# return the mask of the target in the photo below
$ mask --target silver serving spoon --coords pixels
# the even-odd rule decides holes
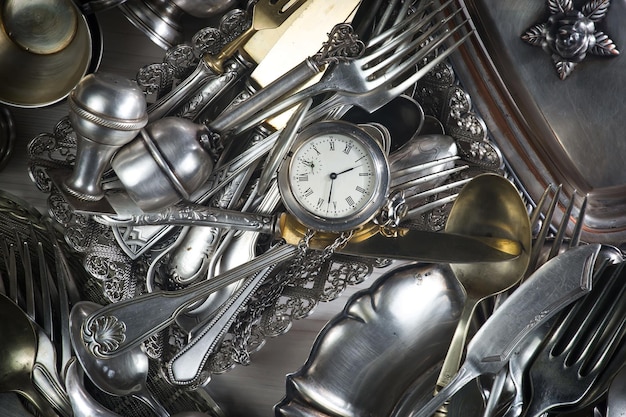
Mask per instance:
[[[82,382],[83,374],[82,370],[74,359],[68,365],[66,369],[65,380],[66,387],[72,407],[74,417],[123,417],[118,414],[104,407],[92,398],[86,391]],[[197,411],[183,411],[170,416],[173,417],[210,417],[208,414]]]
[[[148,356],[138,347],[129,350],[123,354],[111,359],[99,359],[94,356],[85,348],[81,336],[81,328],[84,321],[88,316],[102,307],[98,304],[86,301],[80,301],[73,306],[70,315],[70,333],[74,350],[83,369],[92,382],[101,390],[109,394],[117,396],[131,396],[143,402],[161,417],[170,417],[170,413],[158,402],[148,389],[146,383],[149,364]]]
[[[341,313],[331,319],[317,337],[306,363],[296,372],[287,376],[287,395],[276,407],[276,415],[285,416],[298,415],[304,408],[312,415],[322,415],[327,410],[333,410],[335,415],[350,416],[373,415],[388,416],[405,393],[434,369],[438,371],[438,363],[442,360],[459,318],[464,300],[463,290],[447,264],[420,264],[407,264],[384,274],[369,288],[354,295]],[[436,376],[425,385],[429,388],[416,390],[431,395]]]

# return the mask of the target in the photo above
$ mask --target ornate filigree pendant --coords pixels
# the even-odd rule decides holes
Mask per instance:
[[[604,32],[596,30],[596,24],[605,18],[610,4],[610,0],[591,0],[584,5],[580,11],[574,9],[572,0],[548,0],[548,7],[551,15],[546,22],[534,25],[521,35],[522,40],[534,46],[538,46],[551,55],[560,79],[565,79],[582,60],[589,54],[601,56],[616,56],[620,54],[613,41]]]

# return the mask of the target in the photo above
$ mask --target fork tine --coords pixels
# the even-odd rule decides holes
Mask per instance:
[[[409,18],[405,18],[396,23],[389,28],[377,35],[373,36],[368,40],[367,44],[367,48],[369,48],[383,44],[394,37],[400,31],[411,23],[415,23],[413,19]],[[425,2],[416,10],[416,14],[422,12],[425,8],[434,3],[435,1],[431,0],[427,2]],[[446,0],[445,6],[449,4],[454,0]]]
[[[53,334],[53,320],[51,288],[53,285],[51,281],[49,269],[46,262],[42,243],[35,231],[33,224],[29,222],[29,236],[33,244],[36,245],[36,253],[38,262],[39,280],[39,284],[41,299],[41,310],[42,316],[38,322],[44,330],[47,335],[54,341]]]
[[[24,287],[25,311],[28,316],[34,321],[36,322],[35,304],[35,291],[33,273],[32,269],[30,249],[27,241],[23,240],[16,231],[16,239],[20,257],[22,261],[22,265],[24,270]]]
[[[578,245],[580,241],[580,238],[584,222],[584,218],[586,211],[588,197],[586,194],[581,205],[578,216],[572,236],[570,242],[570,248]]]
[[[50,338],[55,343],[56,339],[53,329],[54,329],[52,311],[51,287],[50,274],[46,262],[42,242],[38,241],[36,243],[39,268],[39,274],[41,290],[42,304],[42,317],[39,323]]]
[[[396,190],[408,188],[417,185],[439,178],[459,172],[468,169],[470,165],[460,165],[454,167],[413,179],[397,184],[390,188],[392,192]]]
[[[540,254],[545,240],[548,234],[550,228],[551,222],[558,200],[558,198],[562,189],[562,185],[560,185],[555,189],[553,198],[550,201],[548,208],[545,214],[543,222],[535,240],[535,244],[531,250],[530,260],[527,274],[531,273],[537,268]],[[536,211],[542,211],[538,207]]]
[[[71,276],[69,271],[69,267],[57,240],[55,232],[52,225],[47,223],[48,234],[55,253],[55,266],[59,297],[60,339],[61,354],[59,356],[60,362],[59,369],[64,372],[72,356],[72,351],[69,326],[70,308],[70,304],[79,300],[70,300],[71,296],[69,291]]]
[[[443,27],[452,19],[462,11],[459,9],[430,27],[416,38],[412,39],[416,32],[431,22],[424,20],[422,25],[414,25],[408,30],[393,38],[389,43],[374,51],[365,55],[359,62],[363,62],[363,73],[367,79],[384,70],[386,75],[392,72],[386,71],[387,67],[397,64],[409,54],[417,51],[416,55],[411,58],[411,62],[417,63],[424,58],[463,25],[456,26],[453,30],[446,30],[443,37],[436,41],[428,44],[421,48],[420,47],[425,41]],[[374,62],[383,56],[391,54],[375,64],[370,66],[369,63]],[[404,66],[398,66],[401,69],[400,74],[403,70]],[[401,50],[398,50],[398,46],[401,46]],[[430,15],[434,15],[436,11]]]
[[[561,247],[570,218],[574,205],[576,192],[575,191],[564,213],[558,228],[548,256],[548,260],[552,258],[557,255]],[[579,217],[575,224],[581,223],[582,218]]]
[[[614,350],[616,337],[620,334],[624,324],[624,314],[619,314],[619,309],[623,307],[622,297],[626,289],[622,282],[616,282],[617,288],[613,287],[608,287],[604,292],[610,302],[608,308],[603,305],[593,311],[594,314],[589,314],[590,318],[585,317],[586,321],[580,328],[577,328],[577,333],[573,338],[579,342],[572,350],[570,354],[577,360],[582,360],[581,373],[584,367],[585,372],[593,370],[594,367],[603,367],[603,362],[609,358],[610,351]],[[616,268],[616,274],[619,274],[623,268],[623,263]],[[597,359],[599,363],[589,365],[590,359]],[[584,334],[583,332],[587,333],[590,329],[592,334]],[[577,337],[582,333],[584,337]]]
[[[368,43],[368,49],[362,58],[358,59],[358,63],[369,70],[363,73],[370,75],[378,70],[382,67],[393,63],[398,54],[394,54],[371,67],[369,64],[376,61],[384,55],[394,52],[400,44],[403,46],[403,52],[412,52],[412,45],[419,45],[431,35],[445,25],[445,23],[462,9],[457,10],[450,16],[433,25],[416,39],[412,40],[413,36],[420,30],[430,24],[431,19],[438,13],[448,4],[453,0],[449,0],[443,5],[422,18],[418,18],[417,22],[411,16],[405,19],[385,32],[387,43],[372,51],[372,46],[377,46],[379,42]],[[404,48],[404,42],[411,41],[411,47]],[[407,30],[400,32],[408,23],[411,23]]]
[[[406,197],[406,204],[410,207],[413,202],[416,202],[422,199],[436,194],[442,192],[450,190],[457,187],[461,187],[473,179],[472,177],[444,184],[440,186]]]
[[[15,248],[13,242],[8,246],[6,240],[2,240],[2,249],[5,261],[5,266],[7,271],[8,277],[8,294],[9,298],[17,304],[18,291],[17,290],[17,282],[16,259]]]
[[[372,35],[375,36],[381,34],[386,27],[396,7],[399,0],[390,0],[385,8],[385,11],[372,32]],[[392,25],[396,24],[404,17],[405,17],[411,4],[412,3],[408,1],[404,1],[398,13],[396,20]],[[431,0],[427,2],[425,1],[420,3],[415,13],[419,13],[429,5],[433,3],[434,0]]]
[[[623,344],[623,340],[626,335],[626,321],[622,311],[617,323],[613,323],[614,328],[603,333],[598,343],[601,347],[593,346],[589,348],[589,354],[584,357],[580,366],[580,375],[585,376],[592,374],[597,374],[603,370],[614,357],[618,349]]]
[[[611,275],[604,284],[594,282],[594,286],[589,294],[570,308],[550,338],[557,341],[554,345],[551,351],[552,355],[556,356],[566,351],[573,349],[576,344],[580,344],[582,337],[589,328],[600,328],[602,324],[597,322],[598,318],[598,314],[602,313],[608,299],[609,300],[614,300],[613,305],[618,298],[612,290],[615,285],[619,285],[619,281],[620,273],[623,268],[624,264],[617,264]],[[622,291],[626,288],[626,286],[620,285]]]
[[[392,173],[391,186],[392,187],[396,186],[394,182],[400,181],[398,179],[407,175],[413,174],[426,169],[432,168],[455,161],[460,159],[460,156],[455,155],[455,156],[446,157],[427,162],[409,167],[401,170],[395,171]]]
[[[409,210],[403,220],[408,220],[413,219],[418,216],[434,209],[438,207],[454,201],[458,197],[458,193],[456,193],[451,195],[420,206],[413,209]]]
[[[533,211],[530,220],[531,227],[531,231],[536,230],[539,225],[540,219],[549,195],[553,189],[553,185],[551,183],[545,190]]]
[[[389,95],[394,96],[400,95],[400,94],[408,89],[426,74],[442,62],[465,42],[474,32],[473,28],[452,45],[440,53],[433,59],[417,71],[411,73],[409,77],[392,88],[389,89]],[[417,59],[412,59],[410,61],[403,62],[404,70],[406,70],[418,63],[421,58]],[[460,26],[448,32],[446,36],[442,41],[446,40],[455,33],[456,30],[462,26]],[[440,43],[435,44],[437,45],[429,45],[429,47],[434,48],[438,47]],[[467,19],[462,23],[468,23]],[[391,78],[391,74],[389,76],[385,78]],[[400,65],[397,69],[401,68]]]

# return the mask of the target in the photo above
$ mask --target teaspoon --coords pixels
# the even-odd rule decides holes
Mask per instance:
[[[466,301],[458,324],[437,382],[437,389],[445,387],[458,370],[460,365],[471,318],[475,308],[481,300],[506,290],[519,281],[525,273],[529,262],[531,242],[530,223],[526,208],[515,187],[504,177],[494,174],[484,174],[474,178],[463,188],[453,206],[446,224],[446,232],[463,234],[473,236],[483,236],[507,238],[520,242],[522,249],[520,256],[511,260],[500,262],[488,262],[451,264],[451,268],[466,292]]]

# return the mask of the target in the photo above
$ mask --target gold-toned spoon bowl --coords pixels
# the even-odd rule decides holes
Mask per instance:
[[[466,292],[466,301],[437,383],[438,390],[447,384],[459,368],[467,335],[470,320],[476,306],[481,300],[509,289],[523,277],[529,262],[531,247],[531,238],[530,223],[527,210],[516,188],[504,177],[494,174],[483,174],[472,179],[461,191],[452,208],[445,228],[446,232],[473,236],[506,238],[520,242],[522,249],[520,256],[511,260],[500,262],[485,262],[462,264],[451,264],[452,270]]]

